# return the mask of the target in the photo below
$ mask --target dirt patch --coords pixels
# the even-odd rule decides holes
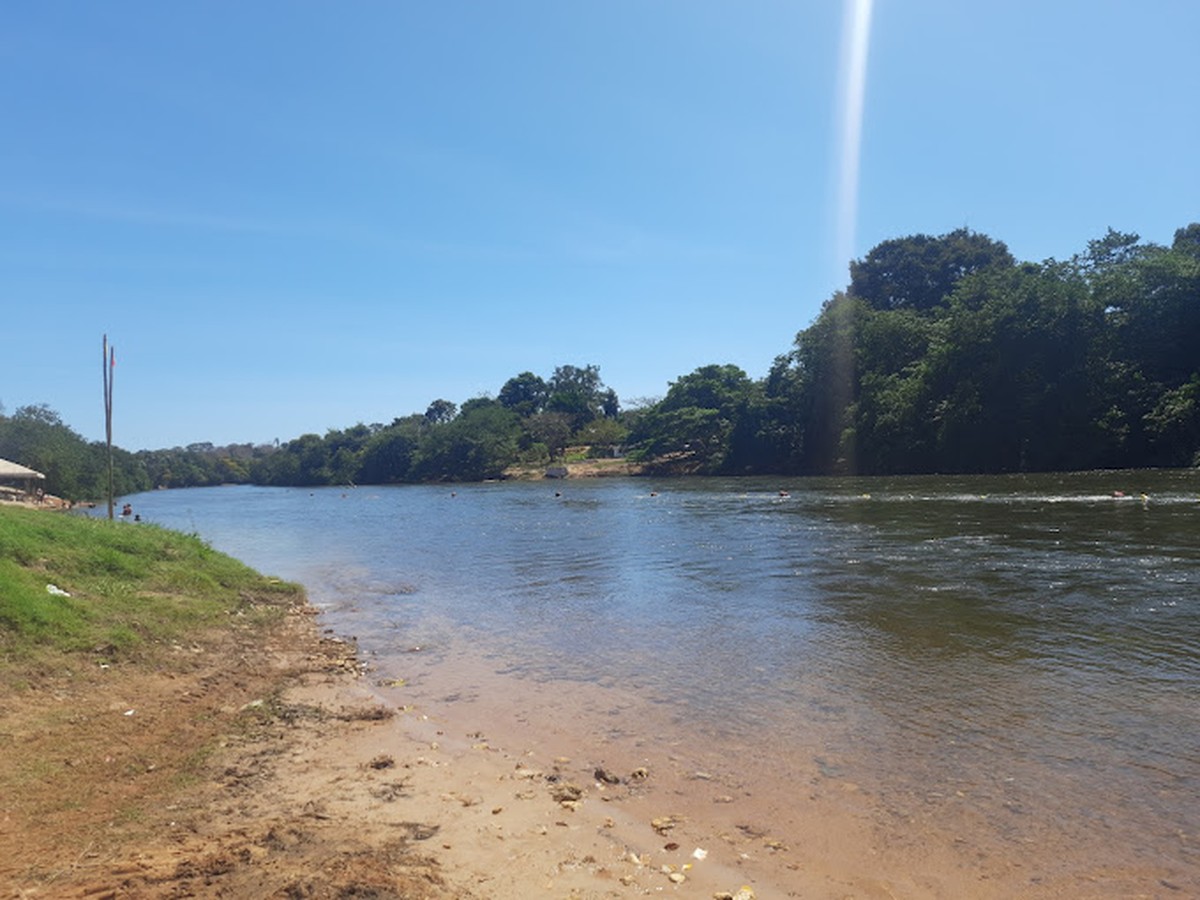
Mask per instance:
[[[559,480],[563,477],[568,479],[606,477],[635,476],[645,474],[647,469],[643,464],[630,461],[624,458],[600,458],[578,460],[535,466],[513,466],[505,471],[504,478],[516,480]],[[547,477],[546,472],[553,469],[566,469],[566,474],[557,479]]]
[[[320,636],[310,609],[295,609],[266,635],[260,628],[234,628],[203,642],[165,649],[163,661],[150,667],[106,662],[102,654],[63,656],[33,672],[9,670],[0,709],[0,847],[0,896],[93,897],[178,897],[197,896],[434,898],[466,895],[447,887],[437,862],[424,848],[430,827],[382,825],[372,830],[350,816],[326,813],[321,794],[288,767],[289,749],[329,728],[353,730],[389,720],[391,711],[365,701],[346,707],[287,702],[282,689],[354,681],[358,666],[352,647]]]

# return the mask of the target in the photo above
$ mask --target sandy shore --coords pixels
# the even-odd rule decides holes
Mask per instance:
[[[819,817],[808,817],[811,847],[794,849],[760,821],[739,819],[736,788],[717,775],[696,771],[666,748],[633,757],[571,744],[571,733],[522,735],[521,697],[506,704],[403,704],[404,686],[367,672],[353,645],[324,634],[312,608],[293,609],[268,635],[249,627],[169,650],[167,661],[151,668],[105,664],[85,653],[22,675],[0,702],[0,847],[0,897],[142,897],[611,898],[668,894],[692,897],[896,897],[869,877],[844,877],[853,867]],[[497,742],[488,731],[502,721],[507,738]]]
[[[694,844],[686,818],[656,788],[657,773],[635,767],[607,770],[564,756],[545,758],[523,748],[494,746],[486,734],[426,710],[386,704],[350,645],[323,635],[312,609],[293,610],[268,639],[250,630],[172,649],[170,662],[153,671],[125,670],[81,655],[27,676],[0,705],[0,737],[5,757],[0,825],[0,893],[15,897],[626,897],[669,891],[686,896],[756,896],[747,874]]]
[[[325,634],[314,610],[294,607],[268,635],[248,626],[169,650],[157,666],[121,667],[84,653],[21,675],[0,694],[0,896],[116,898],[247,897],[316,898],[615,898],[655,896],[710,898],[806,898],[1176,896],[1180,888],[1147,871],[1033,879],[1020,852],[1000,852],[939,838],[943,824],[881,817],[878,801],[844,780],[813,774],[765,796],[752,761],[726,757],[719,748],[671,747],[651,733],[629,741],[584,740],[570,722],[571,710],[612,700],[592,685],[552,698],[481,691],[473,698],[419,690],[367,668],[353,645]],[[412,671],[440,664],[416,648]],[[470,680],[489,668],[481,662],[477,674],[456,668],[447,681]]]

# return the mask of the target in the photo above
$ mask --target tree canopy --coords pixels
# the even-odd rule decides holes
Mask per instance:
[[[992,472],[1118,467],[1200,465],[1200,222],[1177,229],[1170,247],[1142,242],[1138,235],[1109,230],[1068,261],[1016,262],[1003,242],[962,228],[937,237],[920,234],[884,241],[851,265],[847,290],[835,293],[759,380],[732,364],[705,364],[671,382],[665,397],[625,412],[595,365],[559,365],[547,378],[525,370],[503,382],[497,395],[470,398],[458,404],[442,398],[389,424],[358,425],[297,437],[279,446],[197,444],[168,450],[114,453],[118,492],[242,481],[282,485],[346,484],[494,478],[514,463],[541,464],[562,458],[570,446],[589,445],[597,456],[624,451],[660,471],[741,474]],[[0,417],[0,455],[45,472],[49,491],[73,498],[101,496],[107,472],[104,446],[84,441],[45,405],[32,404]]]

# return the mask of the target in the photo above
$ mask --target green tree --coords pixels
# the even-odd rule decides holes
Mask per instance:
[[[542,378],[527,371],[510,378],[500,389],[498,399],[501,404],[523,418],[528,417],[542,411],[549,396],[548,386]]]
[[[1037,471],[1090,467],[1104,462],[1096,456],[1104,447],[1096,421],[1104,398],[1096,389],[1093,351],[1103,327],[1103,312],[1092,303],[1085,284],[1070,273],[1069,267],[1050,263],[979,274],[965,281],[953,298],[944,336],[932,354],[928,371],[930,415],[936,430],[938,469],[967,472]]]
[[[43,473],[47,477],[43,487],[48,493],[74,500],[84,499],[90,494],[96,498],[107,493],[106,474],[103,491],[97,491],[101,486],[85,476],[91,468],[88,464],[89,447],[83,438],[63,423],[59,414],[44,404],[32,404],[17,408],[13,415],[0,421],[0,456]]]
[[[930,464],[931,433],[922,407],[928,352],[940,325],[934,318],[909,309],[864,311],[857,332],[855,350],[859,374],[857,395],[852,414],[857,470],[877,474],[927,471]]]
[[[967,275],[989,269],[1011,267],[1015,261],[1005,244],[965,228],[961,228],[937,237],[921,234],[885,241],[873,248],[864,259],[850,262],[851,281],[848,293],[867,302],[872,308],[888,310],[906,309],[929,310],[944,304],[957,283]]]
[[[458,410],[456,404],[444,399],[438,399],[431,402],[424,415],[427,424],[432,425],[444,424],[454,419]]]
[[[1074,260],[1106,318],[1105,383],[1108,395],[1102,422],[1109,443],[1119,448],[1116,465],[1169,465],[1191,457],[1178,446],[1187,430],[1167,425],[1182,408],[1179,403],[1189,395],[1185,387],[1200,371],[1200,249],[1200,225],[1193,224],[1178,230],[1171,248],[1139,243],[1138,235],[1109,231],[1103,238],[1089,243],[1087,254]]]
[[[594,420],[583,427],[577,435],[577,439],[582,443],[589,446],[589,456],[596,458],[606,458],[612,456],[613,450],[624,444],[629,434],[629,429],[616,418],[604,417]]]
[[[650,457],[676,456],[701,471],[720,471],[727,465],[735,426],[755,391],[755,385],[739,367],[727,364],[702,366],[672,383],[665,398],[640,417],[630,437],[642,455]]]
[[[397,419],[389,426],[371,435],[363,450],[357,480],[363,484],[387,484],[410,480],[414,456],[418,448],[424,417],[417,415],[402,419]]]
[[[801,472],[816,474],[846,473],[857,471],[853,410],[859,387],[859,359],[856,350],[859,324],[871,309],[865,301],[850,295],[839,293],[826,302],[813,325],[798,335],[792,357],[796,371],[796,400],[793,407],[803,422],[803,440],[798,457]]]
[[[517,459],[519,438],[521,430],[518,416],[496,404],[473,409],[450,422],[427,432],[413,462],[413,477],[426,481],[474,481],[500,477],[505,469]]]
[[[573,431],[577,431],[597,417],[617,408],[616,395],[604,387],[601,381],[599,367],[594,365],[580,366],[564,365],[556,368],[548,384],[548,397],[544,408],[548,411],[563,413],[570,418]]]
[[[572,418],[563,412],[547,411],[534,414],[525,419],[524,428],[534,443],[542,444],[546,449],[551,459],[561,458],[572,437]]]

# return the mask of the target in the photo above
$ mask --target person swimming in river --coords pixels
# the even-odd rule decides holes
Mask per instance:
[[[125,503],[120,514],[124,517],[132,515],[133,513],[132,505],[129,503]]]

